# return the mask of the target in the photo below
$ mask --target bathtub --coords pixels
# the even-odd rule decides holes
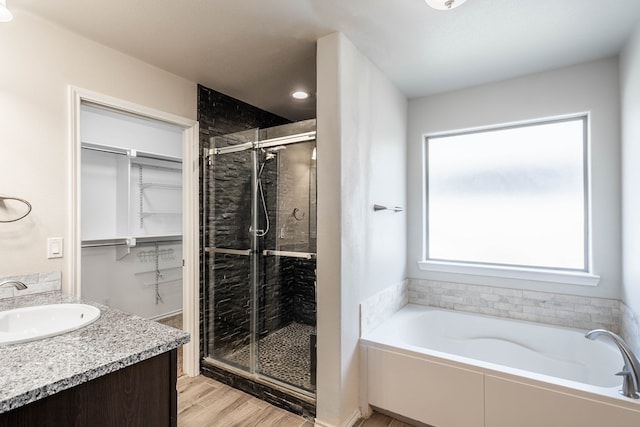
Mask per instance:
[[[615,376],[624,363],[616,346],[608,342],[583,338],[586,331],[409,304],[393,315],[389,320],[360,340],[364,398],[369,406],[435,427],[599,427],[611,425],[617,427],[640,427],[640,401],[620,396],[621,377]]]

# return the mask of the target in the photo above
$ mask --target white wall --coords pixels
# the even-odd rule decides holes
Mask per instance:
[[[406,134],[407,100],[373,64],[342,34],[336,33],[320,39],[318,45],[318,274],[318,396],[317,420],[324,425],[344,426],[358,410],[359,382],[358,372],[359,302],[383,289],[405,279],[406,237],[405,213],[373,212],[374,203],[402,207],[406,206]]]
[[[611,298],[619,298],[621,274],[620,176],[619,85],[617,58],[611,58],[443,94],[411,100],[409,104],[408,137],[408,173],[409,197],[408,270],[410,278],[430,278],[447,281],[481,284]],[[591,113],[592,230],[594,274],[602,276],[598,287],[495,279],[488,283],[473,276],[425,272],[418,269],[417,262],[422,258],[423,240],[423,188],[422,151],[424,134],[575,113],[587,111]]]
[[[638,164],[640,160],[640,25],[634,35],[628,42],[620,57],[621,118],[622,128],[622,165],[623,235],[622,239],[623,247],[623,276],[622,299],[636,314],[640,314],[640,168]]]
[[[69,153],[70,137],[69,84],[191,119],[196,119],[196,88],[195,84],[89,40],[23,11],[15,10],[13,22],[0,24],[0,51],[3,55],[0,70],[0,109],[2,113],[0,131],[0,194],[14,195],[29,200],[33,206],[33,211],[27,218],[15,223],[0,225],[0,276],[37,272],[62,271],[64,284],[68,262],[64,259],[47,260],[46,255],[46,237],[64,237],[68,235],[68,218],[71,212],[70,202]]]
[[[182,159],[182,127],[154,120],[138,117],[86,104],[81,106],[80,117],[80,135],[82,144],[100,145],[125,150],[134,150],[149,154],[176,159]]]
[[[88,248],[82,250],[82,297],[111,307],[146,318],[161,318],[182,311],[182,245],[178,243],[158,244],[157,250],[153,245],[139,245],[131,249],[129,254],[121,258],[115,246],[106,247]],[[156,257],[158,262],[158,268],[162,275],[157,281],[160,299],[156,301]]]

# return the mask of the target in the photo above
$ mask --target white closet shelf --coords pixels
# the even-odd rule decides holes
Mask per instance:
[[[176,216],[176,215],[180,216],[183,214],[180,212],[141,212],[139,216],[143,218],[155,215],[164,216]]]
[[[136,239],[136,243],[143,243],[156,242],[171,241],[175,240],[182,239],[182,233],[177,233],[173,234],[151,235],[132,236],[110,237],[98,237],[83,239],[81,244],[92,244],[105,243],[103,244],[111,243],[115,244],[122,243],[129,239]]]
[[[151,270],[135,272],[134,275],[154,274],[158,272],[163,272],[173,270],[181,270],[184,268],[181,266],[176,266],[178,267],[173,267],[161,268],[157,270]]]
[[[148,189],[152,188],[159,189],[182,190],[182,186],[177,184],[171,184],[151,183],[144,183],[140,184],[140,189]]]
[[[126,242],[126,239],[153,238],[154,235],[179,235],[182,225],[181,200],[179,200],[182,189],[182,164],[180,159],[121,147],[92,144],[84,140],[83,149],[100,151],[109,153],[110,157],[90,155],[85,151],[87,167],[83,169],[83,183],[87,176],[97,189],[98,193],[87,191],[88,199],[94,203],[83,207],[83,211],[95,213],[94,218],[101,218],[102,223],[96,219],[83,225],[82,240],[96,241],[91,246],[105,246],[116,239],[115,246],[135,246]],[[86,247],[90,247],[88,242],[82,242]],[[104,197],[98,196],[103,191]]]
[[[126,147],[119,147],[115,145],[110,145],[81,141],[81,148],[121,155],[130,155],[135,152],[134,160],[136,158],[142,159],[162,160],[170,162],[182,163],[182,159],[179,157],[172,156],[165,154],[141,151],[137,150],[132,150]],[[139,160],[135,163],[144,163],[145,160]]]

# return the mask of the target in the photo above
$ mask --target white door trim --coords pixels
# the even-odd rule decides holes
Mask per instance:
[[[69,156],[70,165],[69,169],[70,197],[68,232],[68,263],[69,279],[64,281],[63,292],[81,297],[81,225],[80,221],[81,199],[81,151],[80,128],[80,106],[83,101],[176,125],[182,128],[183,180],[183,258],[184,262],[183,273],[183,329],[191,335],[191,341],[183,347],[183,370],[187,376],[199,375],[199,205],[198,201],[199,163],[199,125],[196,121],[81,88],[69,86],[70,135]]]

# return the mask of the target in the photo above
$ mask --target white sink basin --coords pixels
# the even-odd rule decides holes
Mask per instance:
[[[61,334],[81,328],[97,320],[100,315],[100,309],[84,304],[52,304],[15,309],[0,312],[0,345],[18,343],[36,340]]]

